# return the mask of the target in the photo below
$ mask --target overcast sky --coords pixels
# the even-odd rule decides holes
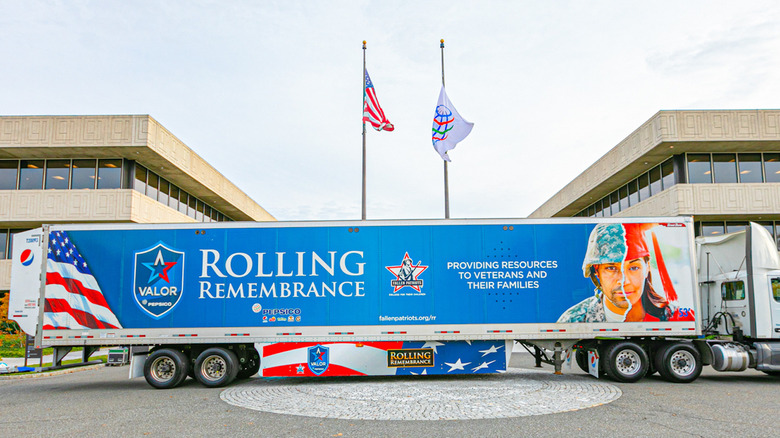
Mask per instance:
[[[252,1],[0,1],[0,115],[150,114],[279,220],[359,219],[361,210],[362,40],[368,40],[367,66],[383,108],[396,129],[392,132],[367,131],[368,219],[443,218],[443,162],[431,145],[431,124],[441,84],[440,38],[444,38],[447,94],[462,116],[476,124],[470,136],[449,153],[450,210],[453,218],[525,217],[660,109],[757,109],[780,108],[780,1],[493,1],[465,2],[373,1],[272,2]]]

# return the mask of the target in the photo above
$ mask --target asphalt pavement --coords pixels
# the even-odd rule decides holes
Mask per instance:
[[[634,384],[609,383],[619,388],[623,395],[607,404],[568,412],[498,419],[430,421],[337,419],[268,413],[234,406],[220,399],[224,388],[208,389],[189,378],[181,387],[171,390],[154,390],[142,378],[128,380],[128,367],[108,367],[48,377],[0,380],[0,400],[4,401],[0,414],[0,436],[182,436],[345,437],[378,437],[527,436],[531,437],[592,436],[690,436],[723,437],[775,436],[780,405],[780,380],[754,370],[738,373],[719,373],[707,367],[701,377],[691,384],[671,384],[654,375]],[[511,366],[520,369],[534,369],[531,355],[514,353]],[[254,378],[232,384],[229,389],[263,386],[272,380]],[[360,380],[341,379],[330,383],[359,388],[362,382],[385,379],[379,377]],[[593,378],[573,369],[564,372],[576,381],[590,382]],[[443,386],[458,383],[473,376],[452,376],[437,381]],[[550,366],[544,366],[551,382],[556,379]],[[528,393],[524,402],[533,402],[534,393]]]

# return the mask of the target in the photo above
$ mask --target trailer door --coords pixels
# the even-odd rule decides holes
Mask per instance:
[[[11,283],[8,314],[8,319],[16,321],[24,332],[31,336],[35,336],[39,312],[39,302],[41,287],[42,271],[45,261],[42,249],[43,241],[43,234],[41,229],[34,229],[14,235],[11,274]]]

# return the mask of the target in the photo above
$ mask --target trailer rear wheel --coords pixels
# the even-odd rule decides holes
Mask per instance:
[[[661,376],[666,380],[675,383],[689,383],[695,380],[701,373],[703,367],[698,350],[692,345],[685,343],[678,342],[664,346],[656,353],[655,360],[655,366]]]
[[[235,379],[239,369],[239,363],[236,355],[233,351],[219,347],[214,347],[204,350],[198,357],[195,362],[195,378],[202,384],[207,387],[219,387],[224,386],[230,383]]]
[[[584,348],[579,348],[575,350],[575,358],[576,362],[579,367],[584,373],[589,374],[588,363],[588,351]]]
[[[237,372],[237,379],[246,379],[254,375],[259,371],[260,367],[260,357],[258,352],[253,348],[252,351],[248,354],[247,361],[241,369]]]
[[[147,359],[144,365],[144,376],[147,382],[156,389],[167,389],[175,387],[182,383],[186,379],[188,371],[188,362],[186,356],[180,351],[166,348],[152,352]]]
[[[607,347],[604,357],[606,361],[605,366],[606,374],[612,379],[621,382],[636,382],[646,375],[649,367],[649,359],[647,354],[642,347],[635,343],[634,342],[617,342]]]

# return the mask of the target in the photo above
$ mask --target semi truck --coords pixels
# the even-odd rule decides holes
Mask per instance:
[[[754,368],[775,376],[780,372],[780,261],[773,237],[763,227],[752,223],[741,233],[694,239],[692,217],[660,218],[608,218],[372,221],[175,224],[78,224],[48,225],[14,235],[9,317],[34,338],[36,346],[53,346],[55,364],[74,347],[83,347],[85,360],[101,346],[147,346],[148,353],[132,355],[130,377],[144,377],[155,389],[178,387],[189,375],[207,387],[219,387],[250,376],[311,376],[465,374],[506,372],[515,341],[560,372],[567,361],[596,376],[631,383],[655,372],[671,382],[695,381],[705,364],[723,372]]]

